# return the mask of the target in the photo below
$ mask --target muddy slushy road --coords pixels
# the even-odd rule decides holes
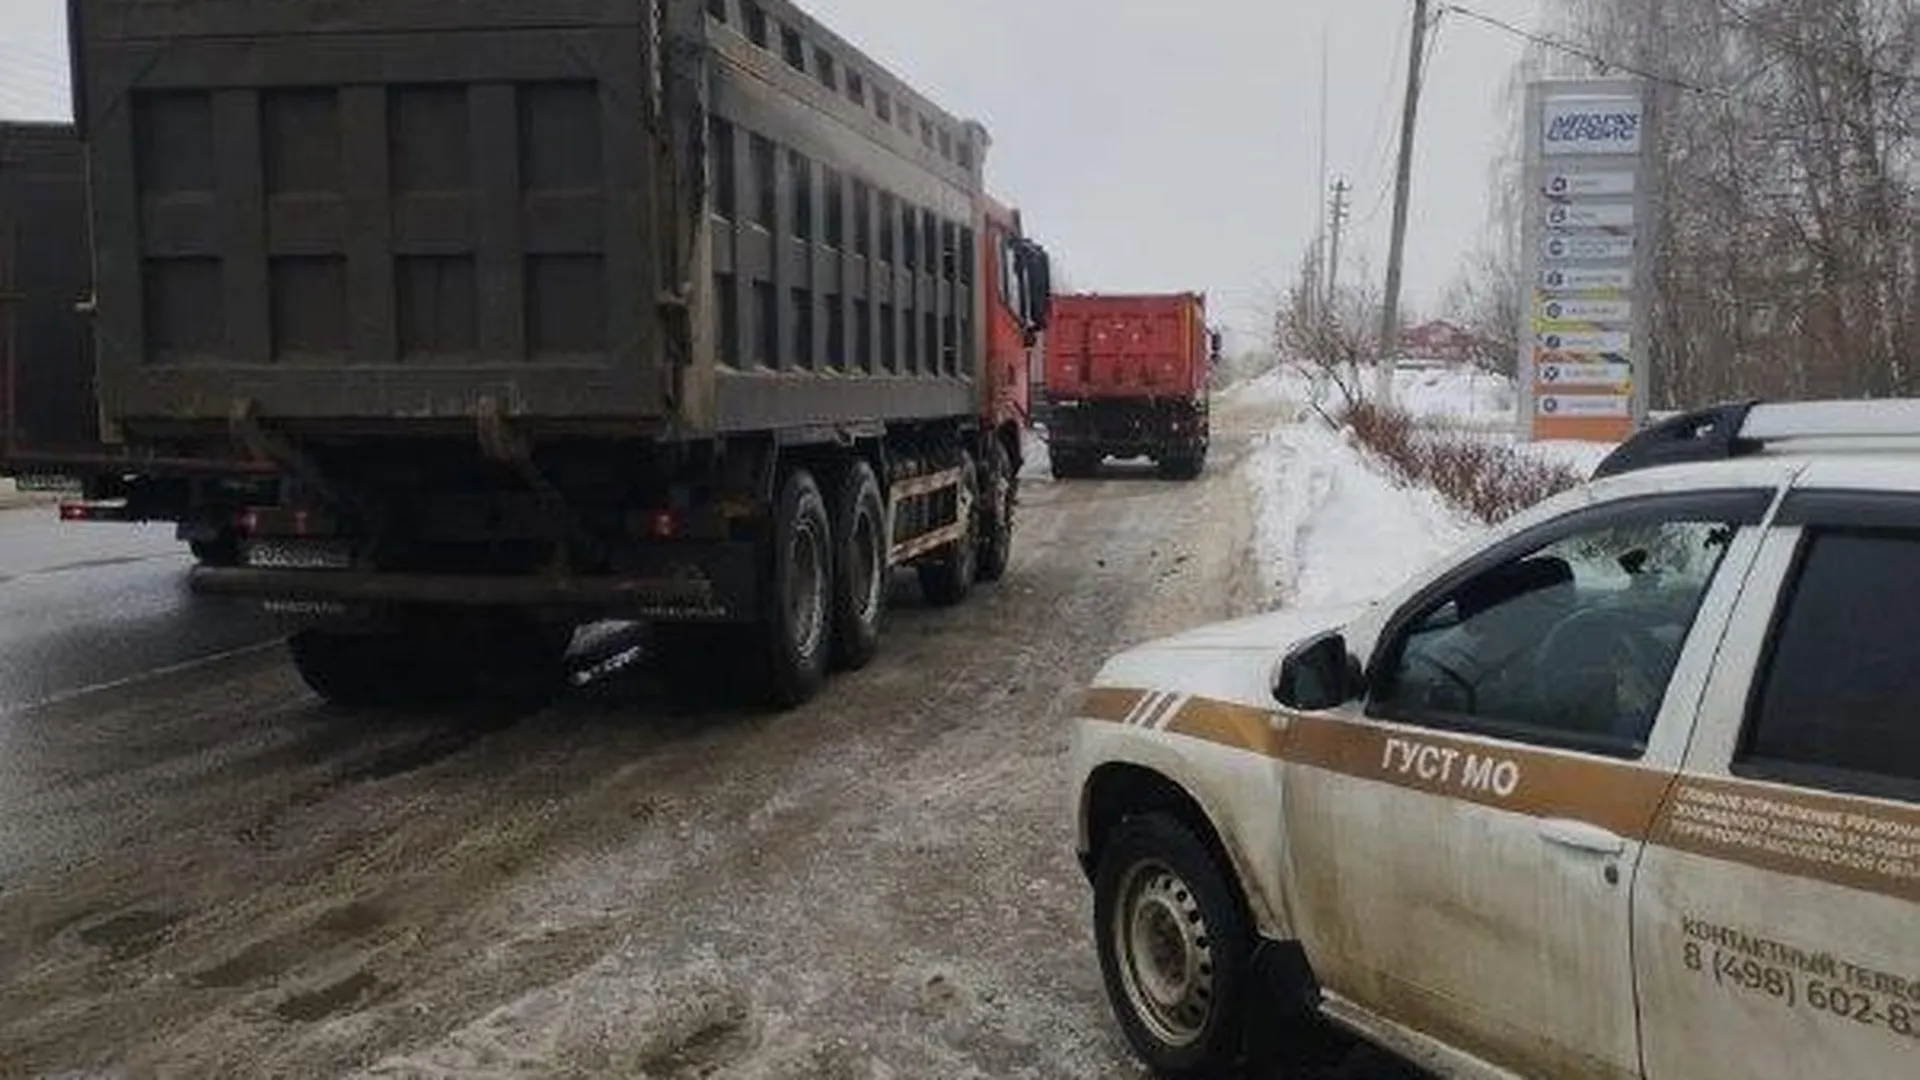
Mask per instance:
[[[1261,594],[1249,550],[1251,501],[1234,467],[1260,418],[1225,415],[1204,480],[1175,485],[1143,473],[1075,483],[1027,482],[1012,572],[955,611],[924,610],[909,579],[900,583],[882,656],[868,671],[835,679],[812,705],[779,716],[669,699],[641,660],[603,673],[539,715],[411,717],[331,713],[306,693],[278,650],[255,651],[0,718],[0,1076],[562,1076],[810,1078],[1141,1077],[1108,1013],[1088,932],[1089,892],[1074,862],[1064,764],[1070,704],[1103,657],[1123,646],[1252,608]],[[585,640],[582,665],[627,653],[637,634]]]

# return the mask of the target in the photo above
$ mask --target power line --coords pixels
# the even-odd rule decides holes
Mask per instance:
[[[1388,198],[1392,195],[1396,180],[1395,173],[1383,172],[1367,211],[1354,222],[1355,229],[1363,229],[1372,224],[1387,204]],[[1436,53],[1441,26],[1448,9],[1444,4],[1436,9],[1428,23],[1422,47],[1422,55],[1430,57]],[[1423,62],[1420,66],[1419,79],[1416,94],[1422,91],[1432,65]],[[1379,158],[1379,164],[1386,165],[1385,158],[1392,155],[1389,150]],[[1404,53],[1397,50],[1395,54],[1397,67]],[[1370,167],[1362,172],[1371,172],[1371,162],[1375,159],[1370,159]]]
[[[1440,10],[1460,14],[1486,25],[1537,45],[1585,60],[1603,71],[1618,71],[1694,93],[1718,97],[1731,97],[1730,92],[1721,89],[1706,87],[1675,78],[1658,74],[1609,58],[1591,50],[1567,41],[1526,30],[1497,18],[1457,4],[1444,4]]]

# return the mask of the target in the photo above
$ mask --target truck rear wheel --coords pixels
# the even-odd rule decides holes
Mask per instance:
[[[547,704],[566,684],[566,657],[574,637],[573,626],[539,622],[514,613],[501,613],[471,626],[472,641],[464,641],[457,633],[451,642],[437,643],[454,650],[442,661],[455,672],[466,672],[471,680],[467,692],[480,702],[516,708],[529,708]]]
[[[1195,480],[1204,472],[1205,449],[1189,449],[1161,459],[1157,462],[1159,474],[1165,479],[1176,480]]]
[[[1017,478],[1004,445],[996,437],[988,441],[986,469],[987,473],[976,574],[976,581],[987,582],[999,581],[1005,574],[1010,562],[1015,507],[1017,495]]]
[[[240,564],[240,540],[230,532],[223,532],[214,538],[189,541],[190,552],[199,564],[211,567],[232,567]]]
[[[1055,479],[1074,479],[1091,477],[1097,470],[1099,460],[1098,456],[1078,451],[1059,451],[1050,453],[1051,473]]]
[[[430,695],[422,681],[423,653],[419,641],[397,631],[359,633],[309,628],[294,634],[287,642],[295,667],[309,688],[329,704],[345,708],[372,708],[416,702]]]
[[[836,490],[832,508],[833,534],[833,655],[837,666],[854,671],[867,665],[877,653],[886,603],[888,558],[885,510],[875,475],[866,461],[856,461],[845,471]]]
[[[818,485],[809,471],[797,467],[786,474],[777,500],[772,531],[771,574],[764,595],[755,649],[761,670],[760,689],[767,702],[779,708],[796,707],[815,696],[824,680],[831,635],[832,611],[832,526]]]
[[[565,658],[573,637],[572,627],[539,623],[512,612],[412,616],[401,628],[356,632],[321,629],[302,630],[288,641],[295,665],[308,687],[332,705],[349,708],[389,707],[471,701],[523,709],[546,703],[565,683]]]
[[[962,529],[961,537],[941,548],[940,552],[918,566],[917,571],[923,594],[929,604],[938,607],[954,606],[964,601],[975,578],[977,554],[977,518],[975,504],[978,497],[978,479],[972,456],[963,450],[959,462],[961,476],[957,493],[957,519]]]

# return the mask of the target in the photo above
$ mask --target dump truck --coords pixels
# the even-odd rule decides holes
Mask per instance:
[[[424,700],[537,698],[560,683],[573,630],[601,619],[644,622],[669,678],[749,684],[765,702],[788,708],[813,696],[830,666],[860,668],[876,653],[893,570],[911,568],[927,603],[950,606],[1009,568],[1028,360],[1049,319],[1049,257],[983,184],[989,138],[785,0],[549,0],[543,3],[72,0],[76,114],[90,149],[99,392],[108,437],[145,452],[191,458],[233,445],[281,470],[281,495],[241,512],[239,566],[198,568],[196,591],[253,598],[291,618],[291,659],[312,690],[337,705],[397,706]]]
[[[1210,438],[1208,374],[1220,350],[1220,335],[1207,327],[1205,301],[1202,294],[1134,295],[1088,293],[1056,296],[1045,351],[1046,438],[1053,476],[1062,479],[1092,476],[1105,458],[1149,458],[1168,479],[1195,479],[1203,472]]]
[[[129,452],[101,441],[88,321],[91,282],[83,147],[71,123],[0,122],[0,477],[12,478],[21,489],[76,494],[60,505],[62,518],[71,521],[173,522],[200,561],[224,564],[238,556],[233,524],[241,508],[273,484],[272,468],[234,453],[177,460]]]

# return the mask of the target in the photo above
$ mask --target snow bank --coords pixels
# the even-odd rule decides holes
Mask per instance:
[[[1488,425],[1511,425],[1515,420],[1517,393],[1513,381],[1506,377],[1468,366],[1456,367],[1402,368],[1395,372],[1394,403],[1417,418],[1434,421],[1463,421]]]
[[[1044,431],[1032,428],[1022,429],[1022,464],[1018,476],[1023,480],[1036,480],[1050,477],[1050,459]]]
[[[1294,365],[1282,365],[1231,387],[1221,395],[1228,404],[1253,409],[1267,409],[1282,405],[1304,403],[1312,398],[1313,378],[1308,372]]]
[[[1422,366],[1397,369],[1394,382],[1395,403],[1418,418],[1442,421],[1469,421],[1483,426],[1512,425],[1517,401],[1515,386],[1509,378],[1466,366]],[[1286,364],[1238,384],[1223,393],[1235,405],[1262,406],[1315,401],[1328,410],[1339,403],[1340,393],[1330,380],[1307,365]],[[1346,382],[1360,393],[1370,394],[1374,385],[1373,369],[1362,367],[1347,374]]]
[[[1594,469],[1618,444],[1611,443],[1564,440],[1535,442],[1516,442],[1513,448],[1521,455],[1545,462],[1564,465],[1578,473],[1583,478],[1590,477]]]
[[[1411,575],[1478,534],[1481,527],[1449,507],[1432,490],[1403,488],[1381,472],[1343,432],[1334,432],[1316,420],[1282,426],[1265,435],[1248,460],[1248,477],[1257,499],[1256,540],[1267,585],[1277,602],[1306,608],[1367,602],[1399,586]]]

